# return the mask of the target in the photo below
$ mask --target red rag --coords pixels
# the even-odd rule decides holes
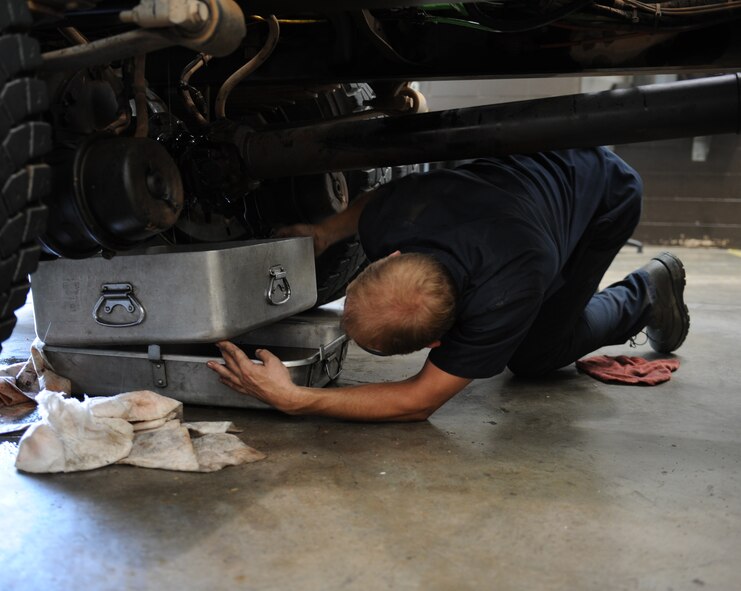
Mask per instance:
[[[578,370],[599,380],[608,383],[640,385],[654,386],[670,380],[672,372],[677,370],[680,364],[678,359],[659,359],[650,361],[641,357],[600,355],[575,361]]]

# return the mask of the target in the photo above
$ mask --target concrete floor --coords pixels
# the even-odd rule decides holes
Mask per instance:
[[[0,589],[112,589],[458,590],[477,589],[741,589],[741,361],[741,257],[725,251],[675,249],[688,267],[687,299],[693,319],[690,334],[679,356],[683,364],[670,382],[655,388],[609,386],[577,374],[573,366],[542,382],[520,381],[507,374],[475,383],[422,424],[353,424],[324,419],[287,417],[274,412],[187,407],[186,418],[231,420],[244,429],[243,440],[270,455],[266,461],[203,475],[120,467],[66,475],[28,476],[13,470],[16,437],[6,437],[0,445]],[[352,348],[341,380],[345,383],[395,379],[418,369],[424,355],[379,360]],[[620,254],[607,279],[619,278],[659,250],[647,247],[643,255],[629,249]],[[27,315],[3,354],[26,348]],[[613,354],[650,354],[647,345],[636,350],[624,346],[604,350]]]

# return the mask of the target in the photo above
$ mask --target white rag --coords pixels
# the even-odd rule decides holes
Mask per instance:
[[[47,390],[71,394],[71,382],[66,378],[61,377],[53,371],[48,361],[43,354],[42,350],[43,344],[38,339],[33,342],[30,351],[31,355],[26,362],[0,367],[0,406],[12,406],[34,401],[37,395],[43,390]]]
[[[230,422],[182,424],[182,403],[150,391],[129,392],[110,397],[85,398],[81,401],[74,398],[66,398],[63,393],[43,389],[36,397],[42,421],[31,426],[22,437],[15,465],[19,470],[37,473],[88,470],[116,463],[128,464],[144,467],[186,471],[211,472],[225,467],[265,459],[265,455],[243,443],[239,438],[225,432],[234,428]],[[198,438],[198,433],[206,433]]]

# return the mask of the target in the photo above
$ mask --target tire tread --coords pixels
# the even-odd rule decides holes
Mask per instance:
[[[49,124],[33,119],[49,108],[45,84],[28,75],[41,64],[41,51],[36,40],[20,32],[32,23],[26,0],[4,0],[0,5],[0,113],[0,344],[11,335],[16,323],[15,310],[24,304],[30,287],[28,277],[36,268],[41,249],[35,240],[44,229],[47,213],[41,200],[49,191],[51,185],[50,170],[46,165],[34,162],[52,148],[52,130]]]

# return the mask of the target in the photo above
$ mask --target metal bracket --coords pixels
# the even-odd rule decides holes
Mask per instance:
[[[319,350],[319,357],[323,370],[331,383],[338,378],[342,371],[343,367],[342,361],[344,356],[343,354],[348,345],[347,339],[344,335],[325,345],[320,345]],[[330,369],[333,361],[334,363],[334,369]]]
[[[178,26],[190,30],[197,30],[208,20],[210,11],[207,3],[199,0],[141,0],[139,4],[130,10],[122,11],[119,16],[120,20],[127,23],[134,23],[143,28],[160,28],[172,26]]]
[[[146,314],[144,308],[134,295],[132,285],[128,283],[111,283],[101,285],[100,297],[97,301],[93,309],[92,314],[95,322],[103,326],[117,328],[129,327],[139,325],[144,321]],[[101,312],[110,315],[117,306],[123,307],[130,314],[135,314],[136,316],[133,320],[121,322],[114,322],[107,320],[101,316]]]
[[[266,298],[269,304],[274,305],[282,305],[288,302],[291,296],[291,288],[287,278],[287,274],[282,265],[276,265],[269,268],[269,274],[270,278],[266,292]],[[279,297],[275,297],[277,293]]]
[[[152,365],[152,376],[154,385],[159,388],[167,388],[167,378],[165,362],[161,356],[161,349],[159,345],[149,345],[148,350],[148,359]]]
[[[41,69],[48,71],[78,70],[177,45],[219,57],[228,55],[239,48],[246,32],[246,27],[241,7],[233,0],[143,0],[131,10],[121,12],[121,19],[125,22],[153,28],[140,28],[90,41],[86,43],[43,53]]]

